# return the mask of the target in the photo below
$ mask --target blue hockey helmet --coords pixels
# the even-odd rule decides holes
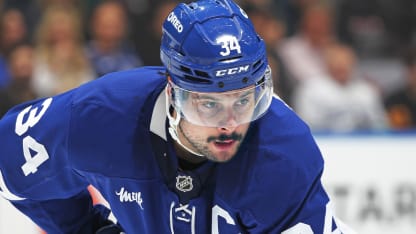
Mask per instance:
[[[268,65],[265,44],[256,32],[246,13],[236,4],[231,0],[201,0],[188,4],[181,3],[168,15],[162,27],[161,60],[166,68],[169,75],[166,93],[167,115],[169,119],[169,132],[172,137],[187,150],[195,155],[204,156],[200,153],[184,145],[178,137],[178,127],[182,119],[196,125],[209,127],[226,128],[246,124],[259,118],[268,110],[272,99],[273,88],[270,69]],[[174,108],[176,114],[171,111],[170,107]]]
[[[165,66],[174,84],[182,89],[197,92],[222,92],[239,89],[255,85],[264,80],[264,75],[268,69],[268,65],[265,44],[255,31],[253,26],[246,13],[236,4],[230,0],[201,0],[189,4],[181,3],[168,15],[163,25],[163,30],[160,54],[162,62]]]

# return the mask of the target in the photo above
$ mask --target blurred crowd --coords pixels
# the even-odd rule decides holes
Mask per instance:
[[[313,131],[346,132],[356,131],[407,130],[416,128],[416,0],[389,1],[383,0],[237,0],[250,17],[256,29],[267,45],[269,61],[273,74],[275,92],[307,122]],[[160,65],[159,50],[162,22],[178,1],[155,0],[0,0],[0,117],[12,106],[29,100],[58,94],[109,73],[146,65]]]

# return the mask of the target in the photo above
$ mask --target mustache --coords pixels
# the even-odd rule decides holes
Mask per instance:
[[[217,141],[215,140],[222,141],[231,140],[240,141],[243,137],[242,135],[235,132],[234,131],[231,135],[223,134],[222,134],[218,136],[212,136],[208,137],[207,141],[208,143],[212,141]]]

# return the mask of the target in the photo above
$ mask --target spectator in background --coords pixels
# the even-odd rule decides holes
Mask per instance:
[[[265,8],[260,8],[256,6],[252,5],[246,7],[246,11],[254,26],[256,30],[266,43],[267,52],[269,64],[272,69],[273,83],[274,92],[279,95],[282,99],[288,103],[290,103],[289,97],[290,98],[293,87],[290,79],[288,79],[286,68],[283,65],[280,56],[276,51],[276,48],[280,43],[285,35],[285,27],[284,23],[277,19],[270,11]]]
[[[101,76],[107,73],[117,71],[124,70],[136,67],[141,66],[142,62],[135,52],[127,37],[128,22],[127,13],[120,1],[108,0],[110,1],[104,1],[96,7],[93,13],[91,21],[91,39],[87,45],[87,54],[97,77]]]
[[[135,28],[135,34],[134,36],[136,45],[140,55],[142,55],[144,65],[161,65],[160,56],[160,46],[162,31],[162,24],[170,12],[176,5],[179,1],[174,0],[170,1],[163,1],[158,4],[148,12],[147,18],[144,24],[139,27]]]
[[[0,0],[0,5],[1,7],[1,2],[3,2],[3,7],[4,11],[8,11],[8,9],[10,9],[17,10],[23,17],[24,23],[26,27],[26,36],[28,37],[28,41],[31,42],[33,38],[32,37],[33,34],[35,30],[35,26],[37,25],[39,17],[41,13],[41,9],[39,7],[39,3],[41,0],[30,1],[26,0]]]
[[[325,63],[323,57],[323,52],[328,45],[334,41],[336,36],[333,32],[332,23],[333,18],[331,6],[321,3],[313,3],[313,4],[306,6],[303,12],[300,26],[296,34],[281,43],[278,49],[278,53],[281,55],[283,63],[286,67],[292,80],[293,78],[295,82],[301,82],[308,79],[325,76],[327,72]]]
[[[411,48],[404,57],[404,61],[406,68],[406,81],[403,87],[394,92],[385,99],[385,106],[389,117],[389,121],[391,128],[396,129],[416,128],[416,48]]]
[[[6,56],[7,58],[11,48],[27,39],[26,38],[27,31],[26,26],[22,13],[19,10],[12,8],[5,10],[2,14],[0,18],[0,87],[4,87],[8,84],[10,80],[10,75],[6,63]]]
[[[27,44],[20,44],[10,49],[8,60],[8,66],[10,70],[11,77],[11,81],[6,88],[0,90],[0,117],[5,114],[7,110],[16,105],[25,101],[31,100],[35,98],[35,94],[31,88],[30,80],[31,80],[33,73],[33,49],[31,45]]]
[[[301,13],[306,6],[323,0],[239,0],[239,1],[244,10],[247,5],[251,5],[256,6],[256,8],[264,9],[270,12],[282,22],[284,23],[285,27],[285,32],[286,36],[293,36],[294,33],[296,33],[302,13]]]
[[[312,130],[317,131],[346,132],[361,130],[376,130],[383,129],[387,126],[386,117],[384,110],[381,96],[374,87],[360,77],[355,76],[354,71],[356,67],[356,57],[355,53],[350,47],[339,44],[333,44],[325,50],[324,59],[329,76],[317,77],[313,79],[306,80],[299,85],[294,96],[294,109],[310,126]]]
[[[85,52],[84,47],[80,20],[78,11],[70,6],[56,5],[52,5],[46,9],[37,30],[35,49],[35,57],[36,61],[33,80],[33,86],[38,96],[42,97],[57,94],[77,86],[83,83],[91,80],[95,78],[94,72],[91,67]]]
[[[372,59],[376,59],[401,56],[398,54],[415,40],[416,24],[416,1],[412,0],[391,1],[379,0],[337,0],[338,18],[336,28],[341,39],[355,48],[361,58]]]
[[[27,29],[22,12],[16,9],[11,8],[4,11],[1,17],[0,24],[0,50],[3,55],[7,57],[10,49],[22,42],[27,40]]]

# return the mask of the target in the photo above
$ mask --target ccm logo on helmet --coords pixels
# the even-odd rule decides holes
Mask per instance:
[[[183,26],[177,17],[174,13],[175,12],[172,12],[168,15],[167,20],[168,22],[172,23],[172,24],[176,30],[177,30],[179,34],[180,33],[183,31]]]
[[[250,65],[244,65],[246,66],[242,66],[230,68],[227,69],[217,70],[215,74],[217,78],[218,77],[221,77],[227,75],[232,75],[242,73],[250,71],[249,70]]]

